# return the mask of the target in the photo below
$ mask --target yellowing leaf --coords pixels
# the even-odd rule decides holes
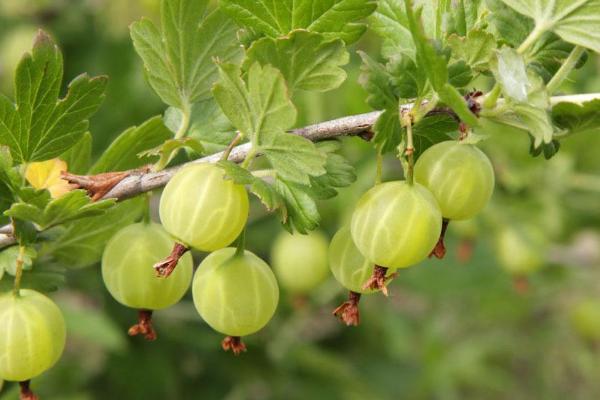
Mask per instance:
[[[61,179],[61,171],[67,171],[67,163],[64,161],[56,158],[50,160],[39,162],[31,162],[27,167],[25,176],[28,182],[36,189],[47,189],[50,193],[52,198],[57,198],[70,191],[74,187],[65,180]]]

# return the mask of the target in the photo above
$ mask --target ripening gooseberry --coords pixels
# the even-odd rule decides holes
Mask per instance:
[[[529,227],[523,227],[520,229],[505,227],[498,232],[496,239],[496,251],[500,265],[507,271],[512,274],[518,276],[523,276],[528,275],[542,267],[544,260],[542,256],[543,246],[543,239],[540,233],[533,228]]]
[[[351,226],[351,234],[355,244],[364,257],[376,264],[393,270],[409,266],[418,263],[427,257],[438,240],[441,231],[442,217],[438,206],[432,194],[424,187],[417,183],[411,185],[404,181],[394,181],[380,184],[372,188],[363,195],[358,202],[352,217]]]
[[[58,306],[48,297],[36,291],[27,289],[21,289],[18,296],[8,293],[0,294],[0,379],[15,381],[27,381],[39,375],[53,366],[58,360],[63,352],[66,336],[66,330],[64,318]]]
[[[360,252],[354,243],[351,235],[349,226],[344,226],[333,236],[329,249],[329,266],[336,280],[347,289],[354,292],[363,294],[373,292],[373,290],[362,288],[369,279],[373,275],[374,263],[366,259]]]
[[[271,252],[271,259],[274,271],[281,286],[291,292],[300,293],[305,293],[313,289],[325,280],[329,272],[327,256],[328,246],[328,240],[322,232],[314,231],[306,235],[283,232],[276,239]]]
[[[249,206],[248,196],[244,186],[237,184],[230,180],[224,179],[224,170],[212,164],[203,163],[190,165],[176,173],[166,186],[160,199],[160,218],[165,230],[185,245],[204,251],[212,251],[225,247],[236,239],[244,227],[248,218]]]
[[[487,204],[492,194],[494,186],[494,175],[492,165],[487,156],[474,145],[453,141],[445,141],[434,145],[424,151],[417,161],[414,168],[414,179],[431,191],[438,203],[443,217],[452,220],[458,220],[469,219],[481,211]]]
[[[194,304],[201,317],[215,330],[228,336],[237,337],[251,334],[263,328],[273,316],[279,300],[279,289],[274,275],[269,267],[265,262],[250,251],[245,251],[241,254],[237,253],[235,248],[225,248],[213,252],[203,260],[194,276],[192,287]]]
[[[190,286],[193,270],[193,263],[191,255],[187,253],[179,260],[179,264],[168,279],[160,279],[156,277],[152,266],[171,250],[174,241],[159,224],[142,222],[127,226],[116,233],[107,244],[102,257],[102,277],[109,292],[117,301],[124,305],[132,308],[148,310],[157,310],[166,308],[178,302],[184,295]]]
[[[577,303],[571,311],[570,316],[571,323],[576,331],[582,338],[594,341],[600,340],[600,300],[596,299],[586,299]]]

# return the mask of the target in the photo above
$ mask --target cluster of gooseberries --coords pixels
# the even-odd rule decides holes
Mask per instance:
[[[361,295],[381,291],[387,293],[386,285],[398,270],[418,263],[431,254],[443,256],[443,233],[449,221],[471,218],[485,206],[493,192],[494,179],[491,163],[481,151],[471,144],[449,141],[434,145],[424,152],[414,165],[414,179],[377,184],[363,195],[355,208],[350,225],[341,227],[329,245],[323,233],[313,232],[308,235],[283,234],[275,240],[271,257],[275,274],[266,262],[245,248],[244,236],[249,210],[248,194],[243,186],[226,179],[224,170],[212,164],[194,164],[181,169],[166,186],[161,198],[159,212],[162,225],[146,221],[127,226],[115,234],[105,248],[102,259],[102,277],[109,292],[121,304],[139,310],[139,321],[128,330],[130,335],[141,335],[153,341],[157,336],[152,324],[152,313],[175,304],[185,295],[191,284],[194,304],[202,319],[215,330],[225,335],[221,346],[237,355],[246,349],[241,337],[254,333],[263,328],[274,315],[279,299],[279,282],[291,293],[304,293],[322,282],[331,273],[350,292],[349,299],[333,312],[349,325],[357,325],[359,321],[358,304]],[[22,398],[35,398],[28,387],[28,381],[52,366],[59,358],[65,344],[65,324],[59,308],[47,297],[35,291],[22,289],[16,293],[0,295],[0,374],[4,379],[22,382]],[[210,253],[193,273],[193,259],[187,251],[191,248]],[[237,247],[228,247],[238,238]]]
[[[366,192],[359,200],[353,213],[350,225],[340,229],[333,238],[330,248],[330,264],[334,276],[349,292],[349,299],[333,312],[348,325],[357,325],[359,321],[358,302],[362,294],[380,291],[387,295],[386,283],[395,276],[397,270],[417,264],[431,255],[441,258],[445,255],[444,237],[449,221],[470,219],[481,211],[489,201],[494,188],[494,175],[491,163],[485,154],[474,145],[456,141],[445,141],[432,146],[421,155],[414,166],[414,175],[403,181],[395,181],[378,184]]]

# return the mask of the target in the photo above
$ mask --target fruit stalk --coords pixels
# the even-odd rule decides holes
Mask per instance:
[[[348,300],[343,303],[332,312],[332,314],[340,319],[344,323],[348,326],[358,326],[360,322],[360,315],[358,306],[361,296],[361,294],[353,291],[349,291]]]
[[[150,310],[138,310],[138,323],[130,327],[128,331],[129,336],[143,335],[147,341],[153,341],[157,339],[157,335],[155,329],[153,328],[152,317],[153,312]]]
[[[13,293],[16,298],[20,295],[20,288],[23,270],[24,261],[24,257],[25,247],[23,246],[19,246],[19,252],[16,261],[15,277],[14,282]]]
[[[165,278],[169,276],[173,272],[176,267],[178,263],[180,258],[190,249],[184,245],[180,243],[175,243],[171,252],[170,255],[163,260],[156,263],[153,267],[156,272],[157,276]]]
[[[222,348],[225,352],[231,350],[234,355],[238,356],[243,352],[247,351],[246,347],[239,336],[226,336],[221,343]]]
[[[30,380],[25,380],[27,381],[23,381],[19,382],[20,390],[19,400],[38,400],[39,398],[33,392],[30,387]]]

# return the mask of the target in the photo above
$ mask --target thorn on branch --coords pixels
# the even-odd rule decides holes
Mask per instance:
[[[81,188],[86,189],[93,202],[101,199],[115,186],[128,176],[139,173],[148,173],[151,167],[147,166],[139,169],[117,172],[110,172],[93,175],[76,175],[65,171],[61,172],[61,178],[76,186],[76,188]]]
[[[130,327],[128,331],[129,336],[143,335],[147,341],[153,341],[157,339],[157,334],[153,327],[152,318],[152,310],[138,310],[138,323]]]
[[[25,380],[27,381],[23,381],[19,382],[20,390],[19,400],[38,400],[39,398],[33,392],[30,387],[30,380]]]
[[[239,336],[226,336],[221,343],[222,348],[225,352],[231,350],[234,355],[238,356],[243,352],[247,351],[246,347]]]
[[[179,259],[190,249],[182,244],[176,242],[173,247],[170,255],[163,260],[156,263],[153,267],[156,273],[157,277],[161,277],[165,278],[171,275],[171,274],[177,266]]]
[[[439,259],[445,258],[446,250],[445,244],[444,242],[445,236],[450,220],[443,218],[442,222],[442,226],[440,236],[434,248],[429,255],[429,259],[433,256]]]
[[[358,326],[360,322],[360,318],[359,309],[358,305],[361,297],[361,294],[353,291],[349,291],[348,300],[343,303],[332,312],[332,314],[340,319],[344,323],[348,326]]]
[[[397,276],[397,272],[387,275],[388,268],[379,265],[375,265],[372,276],[369,279],[362,287],[363,290],[379,290],[386,296],[390,295],[386,286],[388,282],[393,279]]]

